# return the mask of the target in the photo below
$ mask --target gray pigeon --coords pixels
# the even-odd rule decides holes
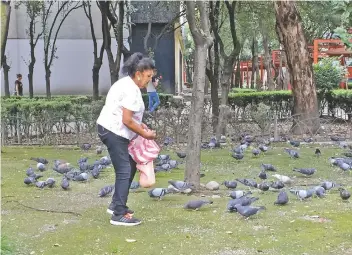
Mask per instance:
[[[286,191],[283,190],[282,189],[278,195],[277,200],[273,203],[276,205],[284,205],[288,203],[289,199],[287,194]]]
[[[239,198],[249,194],[252,194],[251,191],[245,192],[241,190],[235,190],[237,191],[233,191],[228,195],[233,199]]]
[[[70,163],[61,163],[55,164],[54,162],[54,165],[53,170],[61,174],[64,174],[68,172],[73,168],[71,166],[70,168]]]
[[[257,182],[251,179],[245,179],[247,178],[243,179],[240,179],[238,178],[235,180],[241,183],[246,186],[253,187],[257,187]]]
[[[47,159],[39,157],[40,158],[36,158],[32,157],[29,159],[36,161],[37,163],[48,164],[49,163]]]
[[[316,148],[315,152],[315,156],[320,157],[321,156],[321,152],[319,148]]]
[[[162,154],[158,156],[159,159],[164,160],[169,160],[170,158],[170,156],[168,155],[162,155]]]
[[[351,196],[351,195],[347,190],[343,188],[339,188],[340,193],[340,197],[344,200],[348,200]]]
[[[299,158],[299,154],[298,151],[287,148],[283,149],[288,153],[291,158]]]
[[[261,182],[263,183],[257,184],[256,188],[257,188],[263,191],[268,191],[270,186],[265,182]]]
[[[97,179],[99,177],[101,169],[103,168],[99,165],[100,166],[94,166],[93,171],[92,169],[91,173],[93,177],[93,178]]]
[[[235,154],[243,154],[243,148],[239,146],[237,147],[236,147],[231,151]]]
[[[192,200],[188,202],[184,205],[184,209],[186,209],[199,210],[203,205],[208,204],[212,204],[213,202],[214,201],[204,200]]]
[[[281,181],[274,181],[276,182],[271,182],[270,185],[271,188],[276,189],[281,189],[285,187],[285,184]]]
[[[85,143],[81,145],[81,149],[85,151],[87,151],[91,148],[91,144],[87,143]]]
[[[325,190],[329,190],[335,187],[339,187],[341,185],[334,183],[336,182],[325,181],[321,184],[321,188],[322,186]]]
[[[163,197],[168,193],[168,189],[162,188],[154,188],[150,190],[149,189],[148,193],[151,198],[159,198],[160,201],[162,198]]]
[[[243,206],[247,206],[251,204],[260,198],[252,197],[247,197],[246,195],[239,198],[229,200],[229,201],[227,205],[227,209],[229,212],[233,212],[236,211],[235,205],[239,204]]]
[[[177,156],[182,159],[186,158],[187,154],[184,152],[176,152]]]
[[[69,187],[69,182],[67,178],[65,177],[64,176],[61,183],[61,187],[65,190],[67,190]]]
[[[173,187],[179,191],[183,191],[187,189],[187,190],[190,189],[192,190],[194,186],[190,183],[182,181],[178,181],[170,180],[167,182],[173,186]]]
[[[264,145],[261,145],[258,147],[260,151],[261,150],[263,152],[267,152],[269,148],[268,147]]]
[[[96,151],[97,156],[98,155],[102,154],[103,149],[102,146],[97,146]]]
[[[175,160],[169,160],[169,163],[168,161],[170,168],[173,168],[171,169],[176,168],[177,168],[179,163]]]
[[[237,186],[237,182],[235,181],[224,181],[222,184],[229,189],[235,189]]]
[[[243,206],[239,204],[236,204],[235,207],[238,213],[247,218],[258,213],[259,212],[266,209],[264,206],[256,207],[247,206]]]
[[[296,195],[301,201],[306,199],[312,197],[313,193],[315,193],[315,190],[314,189],[310,189],[308,190],[290,190],[291,193]]]
[[[88,180],[88,174],[83,172],[84,173],[82,173],[78,175],[73,178],[74,181],[83,181],[81,182],[86,181]]]
[[[258,156],[260,154],[260,150],[255,148],[252,150],[252,154],[255,156]]]
[[[244,155],[245,154],[242,154],[232,153],[232,157],[238,160],[239,160],[243,159]]]
[[[130,189],[138,189],[140,186],[139,182],[133,181],[132,180],[130,187]]]
[[[53,188],[55,184],[55,180],[52,178],[48,178],[45,182],[46,186],[50,187],[48,188]]]
[[[44,164],[39,162],[38,164],[37,162],[37,169],[42,172],[45,171],[45,165]]]
[[[105,186],[100,190],[98,195],[100,196],[98,197],[104,197],[111,193],[112,193],[113,189],[114,191],[115,185],[111,184],[113,185],[109,185]]]
[[[324,198],[326,194],[326,192],[325,188],[322,187],[322,186],[318,186],[314,188],[315,192],[315,195],[320,198]]]
[[[34,184],[39,188],[43,189],[46,185],[45,181],[39,181]]]
[[[79,164],[85,162],[89,161],[88,160],[88,157],[82,157],[76,162]]]
[[[304,175],[309,176],[313,175],[316,171],[316,169],[314,168],[294,168],[293,171],[298,172]]]
[[[26,175],[29,176],[33,176],[31,175],[35,174],[33,169],[34,168],[30,167],[26,170]]]
[[[35,183],[36,182],[35,178],[30,176],[31,177],[27,177],[24,179],[24,183],[28,185],[31,184]]]
[[[267,172],[266,174],[265,170],[261,169],[263,170],[259,173],[258,177],[263,180],[267,179]]]
[[[261,164],[261,169],[267,171],[277,171],[277,169],[271,164]]]

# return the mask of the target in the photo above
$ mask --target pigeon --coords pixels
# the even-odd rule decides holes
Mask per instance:
[[[345,139],[338,136],[332,136],[329,138],[333,141],[337,142],[341,141],[345,141]]]
[[[24,183],[28,185],[31,184],[35,183],[36,181],[34,177],[27,177],[24,179]]]
[[[98,155],[102,154],[103,149],[102,146],[98,146],[96,149],[96,154]]]
[[[261,164],[261,169],[265,170],[266,171],[277,171],[275,167],[271,164]]]
[[[298,141],[296,141],[288,140],[288,143],[292,145],[294,147],[299,147],[300,146],[300,142]]]
[[[206,200],[192,200],[188,202],[184,205],[184,209],[186,209],[199,210],[203,205],[208,204],[212,204],[213,202],[214,201]]]
[[[37,169],[42,172],[45,171],[45,165],[44,164],[39,162],[38,164],[37,162]]]
[[[170,137],[165,137],[164,141],[164,145],[166,146],[170,145],[173,141],[174,140]]]
[[[238,146],[239,147],[236,147],[231,151],[235,154],[243,154],[244,151],[242,147]]]
[[[318,186],[314,188],[315,191],[315,195],[320,198],[321,198],[325,197],[326,193],[326,191],[322,186]]]
[[[244,155],[242,154],[232,153],[232,157],[238,160],[239,160],[243,159]]]
[[[130,189],[138,189],[140,186],[139,182],[133,181],[132,180],[130,187]]]
[[[260,150],[255,148],[253,150],[252,148],[252,153],[254,156],[258,156],[260,154]]]
[[[239,204],[237,204],[234,206],[238,213],[247,218],[258,213],[259,212],[266,209],[264,206],[256,207],[247,206],[243,206]]]
[[[61,174],[64,174],[69,172],[72,168],[70,167],[70,163],[63,163],[61,164],[57,164],[59,165],[54,164],[53,170]]]
[[[73,181],[87,181],[88,179],[88,174],[86,173],[82,173],[78,175],[73,178]]]
[[[313,189],[309,189],[311,190],[290,190],[291,193],[296,195],[301,201],[306,199],[312,197],[313,193],[315,193],[315,190]]]
[[[81,145],[81,149],[85,151],[87,151],[91,148],[91,144],[89,143],[84,143]]]
[[[179,181],[169,180],[168,183],[172,185],[176,190],[181,191],[190,190],[188,189],[192,190],[193,188],[193,184],[187,183],[189,182]]]
[[[260,189],[262,191],[268,191],[269,189],[269,185],[265,182],[261,182],[263,183],[257,184],[256,188]]]
[[[321,156],[321,152],[319,148],[316,148],[315,152],[315,156],[320,157]]]
[[[341,186],[335,183],[336,182],[325,181],[321,184],[321,188],[322,186],[325,190],[329,190],[335,187]]]
[[[344,200],[348,200],[349,199],[351,195],[348,191],[343,188],[339,188],[340,193],[340,197]]]
[[[47,184],[43,181],[40,181],[35,183],[36,187],[43,189],[46,185]]]
[[[237,182],[235,181],[224,181],[222,184],[229,189],[235,189],[237,186]]]
[[[55,184],[55,180],[52,178],[48,178],[45,182],[46,186],[50,187],[48,188],[53,188]]]
[[[37,158],[31,157],[30,160],[33,160],[37,162],[37,163],[41,163],[46,165],[47,164],[49,163],[47,159],[39,157],[40,158]]]
[[[259,178],[263,180],[267,179],[267,172],[266,174],[265,170],[262,169],[258,176]]]
[[[341,170],[346,171],[350,169],[351,168],[352,168],[350,165],[340,160],[336,161],[337,165]]]
[[[287,148],[283,149],[289,154],[291,158],[299,158],[299,153],[297,151]]]
[[[176,152],[177,156],[182,159],[186,158],[186,156],[187,156],[185,152]]]
[[[101,169],[103,168],[99,165],[100,166],[94,166],[93,171],[92,169],[91,173],[94,179],[97,179],[99,177]]]
[[[111,159],[107,156],[102,157],[100,160],[99,159],[101,165],[103,165],[107,166],[111,164]]]
[[[99,197],[104,197],[108,195],[113,192],[113,191],[115,187],[116,186],[112,184],[110,185],[104,186],[104,187],[100,189],[99,194],[98,192]]]
[[[316,171],[316,169],[314,168],[294,168],[293,171],[298,172],[304,175],[309,176],[313,175]]]
[[[77,164],[84,163],[82,162],[87,162],[88,161],[88,157],[84,157],[80,158],[77,162]]]
[[[170,158],[170,156],[168,155],[160,155],[157,157],[161,160],[169,160]]]
[[[26,175],[29,176],[33,176],[31,175],[35,174],[33,169],[34,168],[30,167],[26,170]]]
[[[169,163],[168,163],[170,167],[170,169],[172,169],[177,168],[179,163],[175,160],[169,160]]]
[[[310,138],[305,138],[303,139],[305,143],[309,143],[313,142],[313,138],[309,137]]]
[[[227,209],[229,212],[233,212],[236,211],[235,205],[239,204],[243,206],[247,206],[259,199],[260,198],[252,197],[242,196],[242,197],[234,199],[229,200],[227,205]]]
[[[267,152],[269,148],[268,147],[264,145],[261,145],[258,147],[260,151],[261,150],[263,152]]]
[[[235,180],[241,183],[246,186],[253,187],[257,187],[257,185],[256,181],[249,179],[240,179],[238,178]]]
[[[168,192],[169,194],[168,189],[162,188],[154,188],[150,190],[149,189],[148,193],[151,198],[159,198],[159,200],[161,200],[163,196],[164,197]]]
[[[69,182],[67,178],[65,177],[64,176],[61,183],[61,187],[65,190],[67,190],[69,187]]]
[[[273,203],[276,205],[284,205],[288,203],[289,199],[287,194],[286,191],[282,190],[281,190],[278,195],[277,200]]]
[[[275,181],[277,182],[272,182],[270,183],[270,187],[274,189],[281,189],[285,187],[284,183],[281,181]]]
[[[289,177],[284,175],[274,174],[275,175],[271,175],[281,181],[285,184],[292,184],[293,180]]]
[[[245,192],[241,190],[235,190],[237,191],[233,191],[228,195],[233,199],[234,199],[242,197],[248,194],[253,194],[249,191],[250,192]]]
[[[226,136],[222,135],[221,136],[219,142],[223,144],[227,143],[226,142]]]
[[[87,171],[90,167],[88,163],[89,162],[81,162],[80,164],[79,162],[79,167],[80,171],[85,172],[83,171]]]

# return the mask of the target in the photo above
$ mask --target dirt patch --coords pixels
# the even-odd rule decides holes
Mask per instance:
[[[314,222],[322,223],[331,222],[331,220],[323,217],[321,217],[317,215],[309,216],[310,215],[306,215],[302,217],[299,218],[306,220]]]

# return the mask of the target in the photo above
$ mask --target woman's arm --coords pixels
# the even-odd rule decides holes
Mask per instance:
[[[18,96],[19,94],[19,84],[16,80],[15,82],[15,89]]]
[[[154,131],[148,130],[148,131],[146,130],[142,127],[143,125],[137,123],[132,119],[133,113],[133,111],[131,111],[125,108],[121,108],[123,109],[122,123],[134,132],[143,137],[147,139],[154,139],[156,136]]]

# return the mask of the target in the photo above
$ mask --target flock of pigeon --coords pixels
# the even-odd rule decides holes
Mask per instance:
[[[279,174],[277,169],[274,165],[262,163],[258,176],[261,182],[259,183],[253,179],[242,178],[238,178],[234,180],[227,180],[222,183],[227,189],[232,190],[228,197],[232,198],[228,201],[227,208],[228,212],[236,212],[247,218],[258,213],[262,210],[267,209],[263,206],[252,206],[252,203],[260,198],[251,196],[254,189],[263,192],[270,190],[279,191],[277,198],[274,202],[275,205],[284,205],[288,203],[289,197],[286,191],[286,187],[290,186],[288,191],[302,201],[313,197],[324,198],[331,189],[336,188],[339,190],[341,199],[347,201],[351,195],[342,185],[330,180],[323,181],[323,182],[307,189],[295,189],[291,187],[294,181],[291,177]],[[84,182],[88,180],[90,176],[97,178],[102,170],[111,164],[109,157],[105,156],[97,160],[92,164],[88,164],[88,157],[81,158],[77,161],[78,165],[78,169],[73,167],[68,163],[61,160],[54,160],[53,170],[62,175],[61,187],[65,190],[69,189],[69,185],[70,181]],[[231,150],[232,157],[237,160],[243,160],[247,148],[252,148],[252,155],[256,157],[268,151],[273,140],[265,141],[255,142],[255,138],[248,135],[242,135],[240,144]],[[177,180],[168,180],[169,186],[166,188],[152,188],[147,193],[152,198],[158,198],[160,201],[165,195],[178,193],[183,194],[190,194],[195,190],[194,185],[185,181]],[[344,157],[332,157],[328,159],[331,164],[338,167],[344,171],[352,171],[352,146],[347,144],[343,139],[336,137],[330,139],[343,149],[350,149],[343,152]],[[55,186],[55,182],[54,178],[49,178],[45,181],[38,181],[43,175],[37,173],[30,167],[26,172],[27,176],[24,180],[25,184],[29,185],[33,184],[39,188],[47,187],[51,188]],[[155,163],[155,172],[168,171],[177,167],[184,162],[182,161],[173,160],[169,155],[159,155]],[[291,159],[300,159],[299,148],[302,142],[298,141],[287,140],[287,143],[293,147],[283,149]],[[214,202],[206,199],[192,200],[184,204],[184,209],[194,210],[198,210],[204,205],[213,203]],[[200,148],[207,149],[211,149],[220,148],[222,144],[226,142],[226,138],[222,136],[218,143],[214,137],[208,143],[202,144]],[[306,176],[312,176],[318,171],[314,168],[293,168],[293,171]],[[45,171],[49,162],[43,158],[30,158],[37,162],[37,169],[41,172]],[[103,187],[98,194],[101,198],[111,194],[114,190],[114,185],[110,184]],[[139,183],[134,180],[131,184],[130,189],[136,189],[140,188]],[[177,156],[183,161],[187,156],[185,152],[177,152]],[[249,187],[248,191],[237,189],[238,183],[243,185]],[[276,173],[271,176],[277,179],[276,181],[266,181],[269,177],[268,172]],[[84,144],[80,147],[86,151],[91,148],[91,144]],[[321,152],[318,147],[315,151],[315,156],[320,158]],[[171,138],[165,140],[164,145],[167,146],[172,142]],[[98,147],[96,151],[98,155],[102,153],[102,148]],[[313,139],[305,139],[304,143],[311,143]],[[206,175],[202,172],[201,177]],[[255,143],[258,147],[253,147]]]

